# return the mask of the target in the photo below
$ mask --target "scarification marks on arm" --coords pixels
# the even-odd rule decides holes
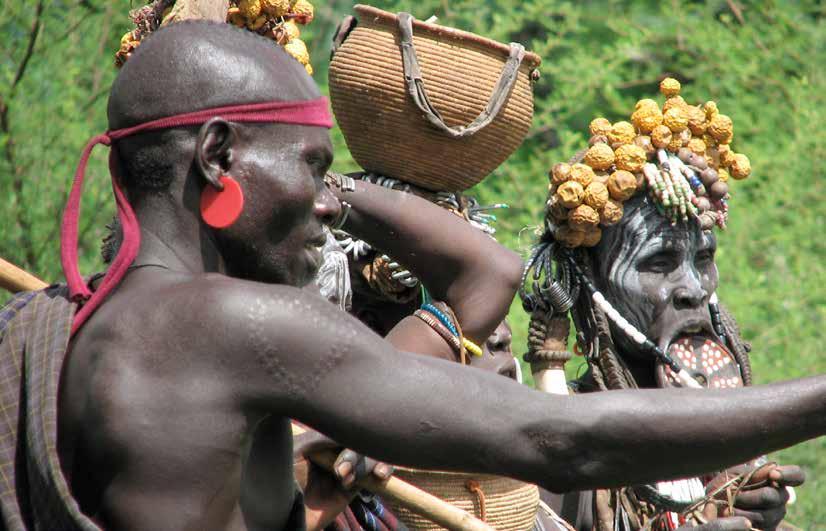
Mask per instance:
[[[261,298],[256,298],[249,306],[247,317],[249,325],[249,343],[255,354],[256,361],[267,374],[283,386],[283,390],[290,398],[295,399],[308,395],[317,389],[324,377],[337,368],[344,358],[347,349],[345,345],[350,344],[356,333],[351,327],[344,326],[340,319],[330,319],[325,316],[321,316],[313,305],[298,298],[275,302],[265,301]],[[286,335],[301,333],[298,328],[314,330],[327,337],[339,337],[343,343],[331,341],[328,347],[324,348],[326,355],[316,355],[308,351],[318,339],[304,341],[306,348],[300,348],[296,351],[285,352],[280,348],[281,342],[273,338],[273,316],[276,311],[285,313],[295,319],[310,319],[309,325],[296,326],[293,330],[282,332]],[[298,373],[288,368],[284,361],[285,356],[307,356],[318,357],[309,371]],[[302,362],[295,362],[295,366],[300,367]],[[277,303],[278,309],[274,310]]]

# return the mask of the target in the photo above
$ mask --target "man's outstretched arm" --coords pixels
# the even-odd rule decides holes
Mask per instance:
[[[465,335],[480,344],[490,335],[506,314],[518,286],[523,263],[517,255],[454,214],[415,195],[392,190],[363,181],[357,181],[355,192],[335,192],[341,200],[348,202],[352,207],[344,229],[390,255],[412,271],[423,283],[435,299],[447,302],[455,312]]]
[[[727,391],[656,390],[611,392],[611,396],[595,395],[564,397],[536,392],[499,376],[446,361],[398,352],[358,321],[321,300],[294,288],[233,281],[221,296],[223,323],[213,339],[219,359],[233,359],[221,369],[234,381],[241,408],[295,418],[353,449],[384,461],[408,466],[502,474],[537,483],[553,491],[564,491],[633,484],[718,470],[826,433],[826,377]],[[517,416],[512,405],[519,404]]]

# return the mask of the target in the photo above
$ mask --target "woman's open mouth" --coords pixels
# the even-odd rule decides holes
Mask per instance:
[[[742,386],[742,380],[737,362],[713,330],[710,323],[706,321],[693,321],[686,323],[677,330],[665,346],[664,350],[681,366],[689,372],[701,384],[712,389],[732,388]],[[663,375],[667,384],[676,384],[678,380],[671,370],[666,367]]]

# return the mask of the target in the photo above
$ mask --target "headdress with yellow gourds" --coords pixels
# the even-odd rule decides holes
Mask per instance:
[[[300,37],[300,25],[307,25],[314,19],[314,6],[307,0],[231,0],[225,21],[241,28],[245,28],[275,41],[304,66],[310,76],[313,72],[307,47]],[[131,12],[130,16],[137,27],[122,36],[120,48],[116,54],[115,62],[117,66],[122,66],[138,46],[144,37],[165,23],[172,14],[175,0],[158,0]]]
[[[603,228],[618,223],[623,216],[623,203],[639,192],[647,191],[661,213],[674,223],[696,218],[705,231],[717,226],[724,229],[728,214],[729,178],[744,179],[749,176],[751,169],[749,160],[745,155],[736,153],[729,147],[733,137],[732,119],[720,113],[715,102],[709,101],[701,105],[689,105],[680,95],[680,82],[672,78],[665,78],[660,84],[660,91],[666,99],[662,107],[653,99],[643,99],[637,102],[629,121],[611,122],[604,118],[594,119],[590,124],[590,146],[579,163],[557,163],[550,172],[549,196],[546,206],[546,223],[555,240],[570,248],[595,246],[600,240]]]

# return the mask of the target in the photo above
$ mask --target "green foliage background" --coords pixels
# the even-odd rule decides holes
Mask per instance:
[[[518,40],[543,57],[542,78],[535,87],[536,109],[533,129],[521,149],[474,191],[483,202],[508,202],[511,208],[500,215],[497,232],[502,243],[526,253],[539,223],[547,186],[546,171],[556,161],[564,160],[586,143],[587,122],[598,114],[613,120],[627,117],[637,99],[656,95],[657,82],[668,73],[681,79],[689,103],[713,99],[735,121],[735,149],[749,154],[755,171],[749,181],[734,183],[730,229],[719,237],[720,295],[738,317],[745,337],[754,343],[753,358],[758,381],[763,382],[826,372],[822,348],[826,334],[826,270],[824,162],[826,155],[826,6],[820,1],[605,1],[571,2],[556,0],[421,0],[414,2],[375,0],[376,6],[393,11],[408,10],[421,19],[436,13],[440,22],[505,41]],[[106,91],[116,73],[111,61],[121,36],[129,27],[126,0],[45,0],[18,2],[4,1],[0,13],[0,255],[51,281],[60,278],[57,223],[80,150],[90,136],[106,129]],[[790,512],[790,521],[806,529],[826,528],[826,453],[826,438],[779,453],[776,459],[805,466],[810,478]],[[89,169],[81,229],[83,271],[99,270],[98,245],[113,211],[106,167],[106,149],[94,153]],[[339,18],[350,11],[351,2],[336,0],[317,5],[317,19],[304,34],[312,52],[317,81],[325,91],[330,36]],[[515,352],[523,352],[527,319],[514,303]],[[355,169],[340,133],[334,130],[337,169]]]

